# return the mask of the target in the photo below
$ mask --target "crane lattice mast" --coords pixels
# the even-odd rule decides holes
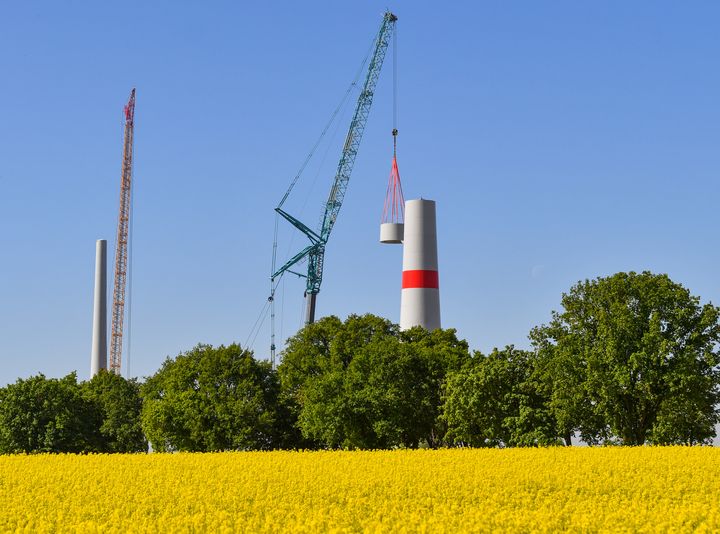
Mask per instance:
[[[133,157],[134,118],[135,100],[135,89],[132,89],[128,102],[124,109],[124,132],[119,211],[117,233],[115,257],[115,271],[111,326],[110,358],[109,369],[116,374],[121,374],[121,362],[123,339],[123,326],[125,310],[126,282],[128,267],[128,249],[130,218]]]
[[[311,243],[290,259],[281,267],[271,274],[271,288],[275,288],[275,280],[287,271],[301,275],[289,269],[306,257],[308,261],[305,296],[307,300],[306,323],[314,323],[316,298],[322,282],[325,249],[333,227],[337,219],[344,198],[371,107],[375,90],[389,43],[395,29],[397,17],[390,12],[386,12],[376,39],[364,84],[359,96],[355,110],[345,142],[333,184],[330,191],[317,233],[281,208],[287,197],[287,193],[275,211],[308,237]],[[272,360],[274,361],[275,344],[273,339],[271,346]],[[272,303],[274,289],[269,299]]]

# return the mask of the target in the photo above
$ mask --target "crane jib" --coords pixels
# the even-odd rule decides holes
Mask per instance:
[[[368,118],[375,90],[386,53],[398,18],[390,12],[386,12],[375,41],[375,46],[368,67],[363,88],[360,92],[333,183],[325,207],[318,233],[311,232],[308,227],[284,212],[279,214],[308,237],[313,244],[307,247],[295,255],[282,267],[271,275],[273,280],[287,271],[296,263],[307,257],[308,261],[306,296],[312,297],[308,303],[307,323],[314,322],[315,298],[320,289],[323,273],[325,247],[342,205]]]
[[[129,255],[128,251],[132,196],[131,194],[132,182],[134,125],[134,115],[136,94],[135,89],[132,89],[128,102],[124,109],[125,124],[124,128],[120,199],[116,242],[112,313],[111,318],[111,330],[109,368],[113,373],[121,374],[124,323],[128,266]]]

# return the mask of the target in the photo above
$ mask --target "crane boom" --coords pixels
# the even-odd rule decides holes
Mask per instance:
[[[116,374],[121,374],[122,343],[126,287],[126,281],[128,266],[128,248],[130,219],[133,154],[135,91],[133,87],[127,104],[124,109],[124,132],[119,211],[115,258],[115,271],[111,325],[110,370]]]
[[[329,194],[318,232],[313,232],[305,225],[278,207],[275,211],[308,237],[311,243],[293,257],[284,265],[272,274],[271,279],[274,280],[304,258],[308,257],[308,267],[305,293],[307,301],[306,323],[314,323],[316,296],[319,292],[322,281],[325,249],[330,235],[342,205],[372,104],[375,89],[390,40],[394,32],[397,19],[395,15],[388,11],[384,15],[369,64],[367,73],[344,144],[334,181]]]

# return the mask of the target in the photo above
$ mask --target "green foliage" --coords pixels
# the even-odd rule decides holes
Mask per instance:
[[[120,453],[143,452],[147,451],[148,446],[141,427],[140,418],[142,403],[140,395],[140,387],[136,380],[127,380],[121,376],[111,372],[102,370],[90,380],[81,384],[82,396],[95,406],[100,415],[100,424],[99,429],[100,439],[99,450],[103,452],[115,452]]]
[[[142,427],[155,450],[204,451],[271,449],[288,445],[280,441],[293,433],[279,427],[281,423],[287,424],[287,409],[278,416],[279,382],[269,363],[255,360],[250,351],[242,350],[238,344],[214,348],[208,345],[200,345],[174,359],[167,359],[159,371],[147,380],[141,389],[143,398]]]
[[[20,379],[0,390],[0,453],[68,452],[100,451],[100,438],[98,430],[100,423],[100,415],[93,403],[83,398],[74,372],[61,379],[49,379],[41,374],[25,379]]]
[[[652,443],[707,443],[714,437],[720,386],[718,344],[720,340],[719,309],[710,304],[700,305],[699,299],[664,275],[630,272],[578,283],[562,299],[563,313],[554,312],[550,323],[532,330],[531,337],[539,357],[538,376],[550,397],[550,406],[564,433],[578,431],[586,442],[617,441],[629,445]]]
[[[511,345],[502,350],[496,349],[488,356],[476,352],[469,364],[449,375],[444,395],[443,418],[448,425],[446,438],[450,443],[481,447],[554,445],[561,443],[557,425],[547,406],[547,399],[535,378],[534,357],[533,353],[516,349]]]
[[[401,333],[397,326],[384,319],[371,315],[351,315],[344,323],[335,317],[327,317],[306,327],[289,340],[279,370],[283,389],[293,401],[298,419],[298,425],[306,439],[329,448],[364,448],[417,447],[422,441],[434,446],[444,431],[439,432],[439,415],[442,383],[448,370],[459,368],[468,357],[467,343],[458,341],[453,330],[428,332],[419,328]]]
[[[532,330],[533,353],[511,347],[470,357],[466,341],[458,340],[454,329],[429,331],[419,328],[401,332],[396,324],[376,316],[327,317],[305,327],[289,340],[277,372],[236,344],[214,348],[204,344],[165,362],[143,385],[103,371],[89,381],[78,385],[75,373],[58,380],[35,376],[0,389],[0,453],[39,452],[137,452],[147,450],[146,436],[157,451],[206,451],[290,448],[382,448],[457,445],[482,447],[539,446],[570,443],[574,434],[587,443],[658,444],[694,444],[711,442],[720,418],[720,308],[706,304],[664,275],[630,272],[578,283],[562,296],[562,312],[553,312],[551,322]]]

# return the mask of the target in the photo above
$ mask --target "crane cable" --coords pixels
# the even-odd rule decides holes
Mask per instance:
[[[256,338],[260,328],[264,322],[267,316],[268,311],[272,302],[269,298],[263,306],[257,318],[246,339],[245,343],[244,348],[248,349],[252,349],[252,345],[249,340],[253,339],[253,344]],[[280,282],[279,279],[272,289],[273,294]]]
[[[345,104],[352,91],[357,85],[363,72],[372,51],[372,46],[375,41],[373,41],[355,76],[338,105],[332,113],[324,128],[310,151],[303,162],[277,207],[282,207],[304,171],[324,137]]]
[[[392,131],[393,139],[393,157],[397,156],[396,155],[397,136],[398,134],[397,121],[398,112],[397,97],[397,27],[393,34],[393,127]]]

